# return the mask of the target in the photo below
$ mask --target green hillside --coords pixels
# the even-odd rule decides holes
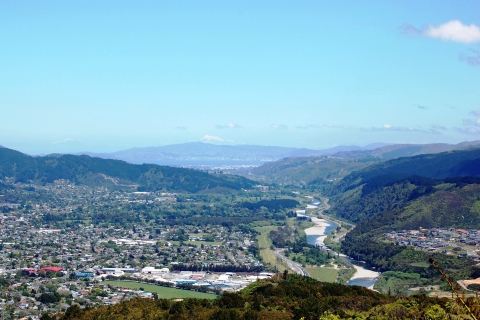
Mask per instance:
[[[456,150],[464,150],[476,148],[480,147],[480,141],[467,141],[457,144],[436,143],[426,144],[399,144],[384,146],[376,149],[370,152],[371,155],[382,159],[387,160],[402,157],[410,157],[418,155],[427,154],[432,154],[451,151]]]
[[[85,156],[64,155],[37,157],[32,157],[11,149],[0,148],[0,178],[13,178],[15,182],[33,182],[42,184],[49,183],[59,179],[67,179],[74,183],[93,186],[98,185],[114,187],[136,187],[142,191],[151,191],[162,190],[196,192],[204,191],[217,192],[239,190],[252,187],[254,182],[242,177],[219,174],[211,174],[197,170],[147,164],[135,165],[119,160],[110,160]]]
[[[377,234],[394,230],[443,227],[444,228],[467,228],[480,229],[480,180],[476,183],[466,184],[460,184],[440,182],[434,187],[432,192],[413,200],[405,201],[403,206],[399,205],[396,209],[386,210],[361,221],[357,226],[352,234],[365,234],[371,232]]]
[[[349,175],[333,188],[331,192],[347,191],[363,184],[367,185],[363,189],[363,194],[371,192],[378,188],[385,186],[397,181],[413,176],[419,176],[434,179],[441,179],[449,177],[480,176],[480,149],[476,149],[465,151],[454,151],[442,153],[422,155],[411,157],[400,158],[374,164],[362,170],[356,171]]]
[[[319,184],[343,178],[353,171],[363,168],[377,159],[370,158],[359,161],[354,159],[344,158],[334,158],[325,156],[323,157],[306,157],[285,159],[263,165],[252,170],[252,174],[280,184],[294,184],[299,185]]]
[[[348,255],[364,261],[370,266],[387,272],[379,283],[385,282],[387,278],[399,284],[397,289],[403,286],[413,287],[428,284],[440,284],[434,270],[425,266],[425,262],[432,253],[400,245],[387,241],[384,234],[392,231],[417,230],[421,227],[426,228],[455,228],[480,229],[480,150],[468,150],[401,158],[375,164],[350,174],[340,181],[332,185],[328,192],[332,206],[327,213],[358,223],[356,227],[346,235],[342,243],[342,251]],[[456,255],[446,255],[439,252],[433,254],[437,261],[441,261],[449,273],[456,279],[474,278],[480,276],[480,269],[475,266],[476,262],[469,259],[458,259]]]
[[[446,182],[472,183],[474,179],[466,177],[480,177],[480,150],[470,150],[468,151],[456,151],[430,155],[423,155],[406,158],[401,158],[374,164],[350,174],[343,179],[331,185],[325,192],[331,199],[332,206],[330,213],[354,222],[358,222],[375,215],[379,213],[403,207],[410,201],[433,192],[440,181],[447,179]]]
[[[437,181],[429,193],[414,199],[406,199],[395,208],[373,214],[369,217],[359,222],[351,232],[347,234],[342,244],[342,249],[346,254],[364,261],[371,267],[380,268],[380,270],[401,272],[411,275],[407,282],[412,286],[412,279],[416,279],[418,285],[429,283],[439,283],[435,270],[418,264],[420,262],[425,262],[432,253],[399,245],[385,240],[384,233],[405,230],[419,230],[419,228],[455,228],[480,229],[480,179],[476,179],[476,183],[469,183],[472,179],[448,179],[444,181]],[[480,277],[480,270],[474,261],[467,259],[458,259],[456,255],[446,255],[439,253],[433,253],[434,258],[439,261],[456,280]],[[407,192],[413,188],[411,184],[398,184],[398,190]],[[378,195],[375,199],[382,198]]]
[[[385,146],[372,150],[363,150],[341,151],[331,156],[317,156],[288,158],[265,164],[252,170],[251,173],[260,178],[266,179],[281,184],[312,185],[321,185],[344,178],[354,171],[358,171],[372,164],[403,157],[423,156],[418,159],[424,159],[434,154],[458,151],[473,150],[478,149],[480,145],[480,141],[474,141],[460,143],[455,145],[438,143],[438,144],[403,144]],[[399,173],[412,168],[406,168],[401,166],[402,161],[395,162],[394,172]],[[401,177],[407,177],[414,174],[424,175],[420,173],[413,173]],[[418,172],[426,172],[425,167]],[[385,168],[380,165],[378,168]]]

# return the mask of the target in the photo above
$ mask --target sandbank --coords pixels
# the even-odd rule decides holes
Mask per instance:
[[[308,235],[317,235],[318,237],[315,244],[323,246],[324,245],[324,241],[327,236],[325,233],[326,232],[326,228],[330,226],[331,224],[325,220],[314,217],[310,218],[315,225],[316,226],[308,228],[304,230],[307,236]]]
[[[375,271],[365,269],[365,268],[355,265],[352,266],[356,269],[356,270],[355,274],[350,278],[350,281],[357,279],[363,278],[370,279],[378,278],[380,275],[380,273]],[[372,289],[373,289],[373,285],[367,288]]]

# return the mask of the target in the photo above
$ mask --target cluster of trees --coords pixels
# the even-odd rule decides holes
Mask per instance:
[[[59,293],[55,291],[56,292],[42,293],[37,299],[37,300],[45,304],[51,303],[55,303],[60,301],[61,299],[61,297]]]
[[[258,210],[264,207],[270,211],[277,212],[284,209],[294,208],[300,205],[299,201],[292,199],[273,199],[269,200],[261,200],[257,202],[244,202],[239,205],[250,210]]]
[[[280,227],[276,230],[274,230],[270,231],[269,236],[272,241],[272,243],[275,247],[282,248],[289,247],[292,245],[294,233],[294,229],[288,226],[288,225],[284,225],[286,226]]]
[[[306,247],[303,251],[301,256],[297,257],[293,257],[292,260],[297,262],[303,265],[315,265],[319,266],[327,264],[332,258],[331,254],[327,251],[327,252],[319,250],[318,248],[312,247]]]

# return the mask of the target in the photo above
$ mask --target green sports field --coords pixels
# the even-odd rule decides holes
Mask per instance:
[[[136,289],[143,288],[145,292],[157,293],[159,298],[169,299],[184,298],[212,299],[216,299],[218,296],[214,294],[203,293],[189,290],[185,290],[168,287],[156,286],[157,285],[136,282],[130,281],[103,281],[102,284],[111,285],[115,287],[119,286],[125,288]]]

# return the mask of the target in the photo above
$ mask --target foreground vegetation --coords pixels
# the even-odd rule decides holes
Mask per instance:
[[[214,300],[187,299],[177,302],[165,299],[134,299],[130,301],[125,301],[113,306],[102,306],[97,308],[81,310],[76,304],[72,306],[62,315],[44,315],[42,319],[174,319],[217,319],[221,320],[236,319],[325,319],[378,319],[469,319],[466,309],[456,301],[444,298],[431,298],[424,295],[418,295],[407,297],[392,296],[380,294],[362,287],[355,286],[351,287],[338,284],[322,283],[311,278],[294,275],[288,275],[286,271],[282,276],[277,276],[273,279],[256,282],[238,293],[225,293],[221,298]],[[470,303],[476,303],[473,298]]]

